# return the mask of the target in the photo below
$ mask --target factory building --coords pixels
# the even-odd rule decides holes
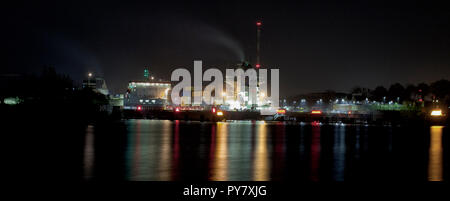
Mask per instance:
[[[88,77],[86,80],[83,80],[82,87],[85,88],[90,88],[97,92],[107,96],[108,94],[109,96],[109,91],[107,87],[106,82],[103,78],[96,76],[94,77],[91,72],[90,74],[89,72]]]
[[[139,110],[144,109],[148,110],[153,109],[162,109],[166,107],[169,103],[169,97],[171,86],[171,82],[161,81],[154,81],[154,77],[150,77],[147,68],[144,72],[144,77],[147,79],[143,81],[130,81],[128,85],[127,91],[124,97],[124,109],[135,109]]]

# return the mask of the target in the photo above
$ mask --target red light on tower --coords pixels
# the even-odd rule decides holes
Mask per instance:
[[[260,62],[260,40],[261,30],[262,22],[261,20],[257,20],[256,22],[257,28],[256,45],[256,60],[255,64],[256,62],[255,68],[257,68],[257,69],[261,67]]]
[[[137,110],[140,111],[142,110],[142,106],[137,106]]]
[[[180,112],[180,108],[178,107],[176,107],[175,110],[175,112]]]

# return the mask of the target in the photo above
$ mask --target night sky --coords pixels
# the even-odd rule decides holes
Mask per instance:
[[[281,96],[328,90],[347,91],[356,86],[373,88],[378,85],[389,85],[396,82],[404,84],[435,81],[441,79],[450,79],[450,6],[440,3],[406,1],[402,2],[382,1],[300,1],[296,2],[284,1],[227,1],[207,2],[149,1],[137,3],[122,2],[56,1],[32,1],[1,5],[1,40],[5,52],[0,74],[39,72],[43,66],[54,66],[58,72],[70,75],[77,83],[90,71],[103,76],[113,93],[123,93],[129,80],[142,79],[143,70],[146,65],[156,77],[170,79],[171,70],[181,67],[193,69],[193,59],[203,59],[204,68],[218,67],[222,69],[233,67],[243,60],[255,61],[256,31],[255,23],[258,18],[263,20],[261,43],[261,61],[263,67],[280,69],[280,86]]]

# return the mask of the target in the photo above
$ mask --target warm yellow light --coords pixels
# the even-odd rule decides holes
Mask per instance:
[[[277,112],[277,114],[285,114],[286,112],[286,110],[284,109],[278,109]]]
[[[217,116],[223,116],[223,112],[222,111],[218,111],[217,114]]]
[[[431,126],[430,133],[430,141],[428,169],[428,181],[442,181],[443,179],[443,147],[442,138],[443,126]]]
[[[440,110],[434,110],[431,112],[431,116],[442,116],[442,111]]]
[[[92,73],[88,73],[88,77],[92,77]]]
[[[263,93],[260,94],[261,97],[265,97],[265,94]]]

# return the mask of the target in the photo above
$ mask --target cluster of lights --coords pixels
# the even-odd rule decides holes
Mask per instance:
[[[140,99],[139,102],[142,103],[144,102],[144,100],[142,99]],[[151,101],[149,100],[145,100],[145,102],[145,103],[149,103]],[[156,100],[151,100],[152,104],[153,103],[156,103]]]
[[[134,86],[170,86],[170,84],[166,83],[153,83],[145,82],[141,82],[135,83],[137,82],[132,82],[131,85]]]
[[[224,115],[223,111],[219,110],[215,107],[212,107],[212,110],[211,110],[213,114],[216,114],[218,116],[223,116]]]
[[[220,110],[216,109],[218,108],[213,107],[211,110],[212,113],[217,115],[218,116],[223,116],[224,114],[224,112]],[[175,107],[174,110],[175,113],[179,113],[183,110],[179,107]]]

